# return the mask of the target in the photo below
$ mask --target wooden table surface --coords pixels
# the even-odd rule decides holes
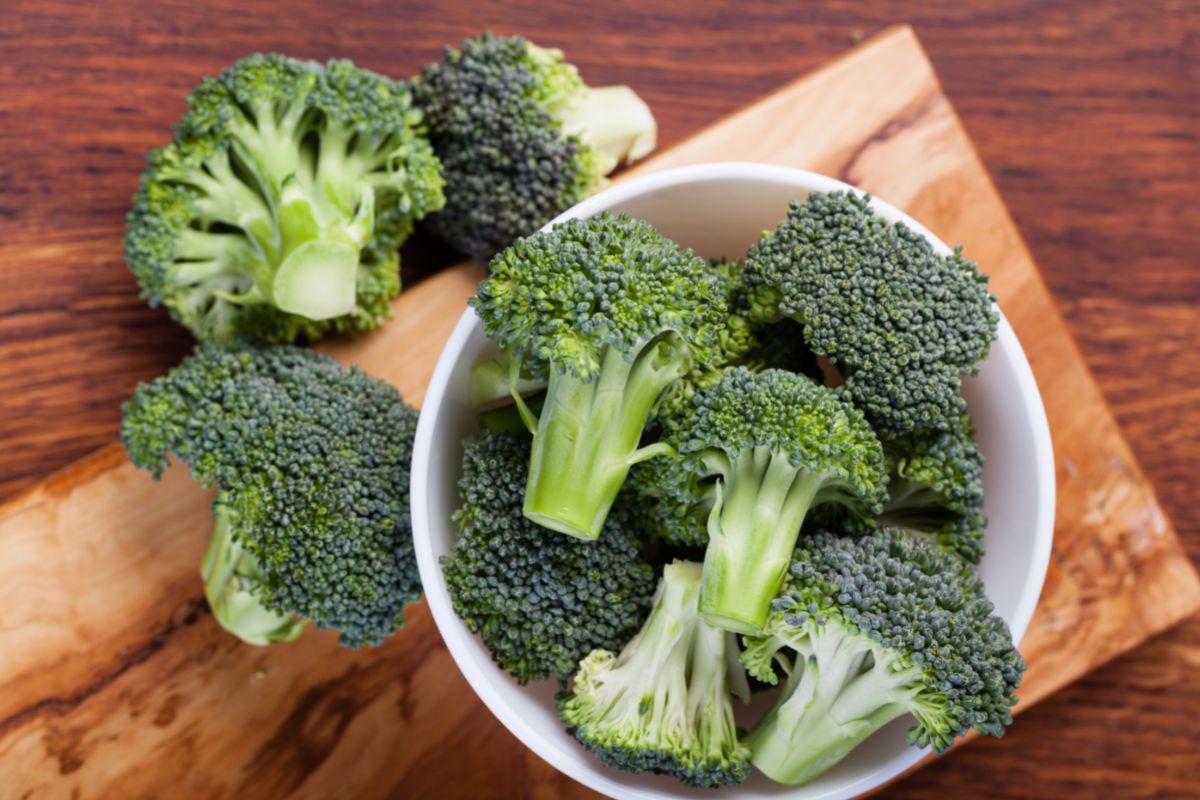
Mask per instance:
[[[901,21],[913,24],[998,185],[1143,466],[1194,559],[1200,557],[1197,476],[1200,471],[1200,122],[1200,6],[1193,2],[991,2],[939,0],[908,9],[891,2],[774,3],[764,0],[718,3],[677,0],[582,4],[454,2],[284,3],[8,1],[0,15],[0,499],[115,438],[119,404],[137,383],[173,365],[190,346],[187,334],[141,304],[119,254],[123,217],[146,150],[162,142],[194,82],[249,51],[270,49],[317,58],[340,56],[400,77],[437,57],[441,45],[487,28],[563,47],[591,83],[631,83],[652,105],[660,122],[661,142],[667,145],[844,50],[853,38]],[[1200,622],[1193,619],[1025,713],[1005,739],[974,742],[888,791],[894,797],[943,797],[947,791],[987,797],[1172,796],[1200,775]],[[497,752],[519,753],[499,724],[490,720],[487,729],[465,732],[462,759],[520,773],[529,755],[496,759]],[[424,242],[406,251],[405,279],[414,282],[446,258]],[[19,270],[22,250],[55,254],[57,267],[33,276]],[[589,796],[565,779],[551,790],[554,796]],[[519,773],[496,785],[520,786]]]

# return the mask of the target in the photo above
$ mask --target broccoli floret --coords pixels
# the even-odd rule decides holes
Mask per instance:
[[[708,519],[717,495],[716,481],[701,480],[676,459],[655,458],[632,466],[623,490],[631,498],[624,504],[636,518],[636,527],[648,536],[673,545],[688,547],[706,546],[708,542]]]
[[[397,249],[421,216],[444,205],[439,164],[421,130],[421,113],[413,107],[410,88],[342,60],[325,64],[257,53],[236,63],[216,78],[206,78],[188,98],[189,111],[176,127],[173,141],[152,153],[127,220],[125,258],[152,307],[162,304],[200,340],[227,341],[242,334],[274,342],[316,340],[331,332],[359,332],[375,328],[390,316],[389,299],[400,291]]]
[[[892,437],[927,428],[949,429],[966,406],[959,392],[961,375],[976,373],[996,334],[998,319],[985,276],[957,250],[950,256],[939,256],[923,236],[901,224],[890,225],[871,211],[867,198],[841,192],[811,195],[804,203],[792,202],[787,219],[753,246],[747,255],[746,278],[753,285],[759,317],[789,316],[803,324],[806,343],[842,371],[847,389],[881,436]]]
[[[882,447],[860,412],[838,393],[804,377],[780,370],[751,371],[735,367],[714,387],[697,394],[692,412],[672,421],[663,440],[676,451],[685,480],[668,483],[673,473],[663,470],[660,486],[680,504],[696,499],[695,488],[716,477],[716,494],[708,520],[708,537],[699,613],[710,624],[740,633],[755,634],[765,622],[772,602],[782,587],[800,529],[810,507],[833,502],[866,519],[881,510],[887,494]]]
[[[536,427],[524,507],[525,515],[544,526],[586,539],[595,539],[631,465],[663,450],[655,444],[639,450],[640,437],[659,398],[696,363],[711,361],[728,311],[720,284],[704,260],[676,246],[643,221],[605,214],[586,220],[569,220],[548,231],[521,239],[494,259],[492,276],[481,283],[471,303],[483,322],[487,335],[531,371],[549,378],[545,402],[540,415],[525,414]]]
[[[778,702],[743,741],[751,748],[753,765],[775,781],[789,785],[803,785],[834,765],[875,730],[907,713],[917,720],[909,732],[910,743],[942,752],[969,729],[999,737],[1011,720],[1011,710],[1025,665],[1003,620],[995,616],[980,579],[964,568],[960,560],[924,539],[893,530],[882,530],[859,538],[820,533],[800,539],[788,592],[776,602],[763,637],[748,640],[741,658],[753,676],[775,684],[774,662],[782,665],[788,676]]]
[[[745,702],[749,692],[744,673],[732,657],[737,650],[731,634],[704,624],[696,612],[702,571],[699,564],[677,561],[666,566],[648,620],[618,656],[607,650],[595,650],[582,662],[571,689],[559,696],[559,713],[571,733],[606,765],[630,772],[656,772],[670,775],[691,786],[712,787],[743,782],[749,773],[748,752],[738,741],[730,694],[738,694]]]
[[[459,532],[453,555],[442,558],[443,570],[454,610],[483,641],[497,663],[523,683],[556,675],[566,679],[593,648],[619,648],[636,630],[650,604],[655,585],[654,570],[638,556],[638,540],[618,509],[608,520],[602,537],[597,542],[585,542],[544,529],[522,516],[522,501],[529,456],[529,438],[487,431],[466,441],[460,492],[464,504],[456,515]]]
[[[657,124],[645,103],[627,86],[589,88],[559,50],[543,49],[520,37],[502,38],[487,34],[464,41],[460,49],[447,48],[443,61],[427,66],[415,87],[418,104],[424,109],[433,145],[443,164],[447,181],[445,209],[429,218],[427,226],[456,249],[483,262],[518,238],[531,233],[602,186],[605,178],[621,161],[632,162],[654,149]]]
[[[760,346],[755,327],[745,315],[750,306],[748,288],[743,278],[743,263],[737,259],[718,258],[709,260],[710,269],[725,297],[727,312],[723,322],[717,329],[717,345],[708,360],[695,363],[687,373],[664,393],[653,413],[655,422],[660,424],[672,417],[687,412],[697,391],[713,386],[719,381],[725,369],[746,363],[750,353]]]
[[[885,442],[884,450],[890,476],[889,500],[879,518],[880,524],[902,528],[929,536],[941,546],[977,564],[983,555],[983,531],[987,521],[982,512],[984,497],[982,478],[983,457],[974,437],[974,428],[969,415],[963,414],[952,431],[922,431]]]
[[[121,438],[132,462],[159,477],[171,454],[189,466],[196,481],[219,488],[213,507],[217,522],[203,566],[206,596],[219,623],[246,641],[257,644],[296,637],[303,625],[296,617],[341,631],[340,642],[349,647],[377,644],[404,624],[403,606],[420,598],[421,586],[413,551],[409,506],[409,472],[417,415],[390,385],[310,351],[290,346],[267,348],[205,344],[164,377],[140,386],[123,408]]]

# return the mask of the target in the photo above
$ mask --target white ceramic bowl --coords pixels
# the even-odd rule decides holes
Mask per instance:
[[[831,770],[803,788],[778,787],[757,773],[742,786],[693,791],[664,776],[632,775],[604,767],[563,730],[555,710],[552,681],[521,687],[493,663],[486,648],[454,614],[438,558],[452,551],[457,532],[450,516],[459,503],[456,484],[461,472],[462,439],[478,428],[466,398],[470,365],[493,349],[473,311],[467,309],[444,348],[428,388],[417,431],[412,471],[412,512],[416,553],[429,607],[452,656],[477,694],[517,738],[557,769],[597,791],[619,798],[748,798],[753,797],[848,798],[873,789],[906,770],[926,754],[904,742],[911,720],[902,717],[874,735]],[[1029,364],[1010,325],[1002,316],[997,340],[977,377],[965,381],[964,390],[986,460],[984,478],[989,524],[981,573],[997,610],[1018,640],[1025,632],[1039,596],[1052,546],[1055,482],[1051,440],[1042,404]],[[664,235],[706,257],[741,256],[763,231],[775,227],[785,216],[789,202],[817,191],[854,190],[846,184],[809,172],[761,164],[711,163],[664,171],[625,181],[582,202],[555,220],[588,217],[603,211],[622,212],[651,221]],[[890,221],[901,221],[926,236],[940,252],[950,250],[921,225],[885,202],[872,200],[873,209]]]

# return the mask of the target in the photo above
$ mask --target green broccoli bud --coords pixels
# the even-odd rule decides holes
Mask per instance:
[[[661,486],[681,503],[697,500],[695,488],[717,477],[708,530],[700,613],[709,624],[745,634],[757,633],[765,622],[773,600],[783,586],[795,543],[810,507],[832,502],[867,520],[882,509],[886,484],[881,445],[859,411],[837,393],[807,378],[781,370],[750,371],[740,367],[729,370],[715,387],[697,394],[692,412],[674,420],[665,433],[665,442],[673,448],[689,479],[668,484],[672,473],[663,471]]]
[[[716,499],[717,485],[714,480],[701,481],[677,459],[655,458],[632,467],[622,491],[630,497],[625,505],[636,518],[636,527],[646,535],[669,544],[687,547],[702,547],[708,544],[708,519]]]
[[[460,49],[447,48],[442,62],[426,66],[415,88],[419,106],[424,109],[433,145],[443,164],[447,181],[446,208],[426,221],[431,230],[460,251],[483,262],[518,238],[538,230],[554,217],[605,185],[605,177],[621,162],[634,162],[655,148],[656,124],[646,104],[627,86],[589,88],[559,50],[543,49],[519,37],[503,38],[487,34],[464,41]]]
[[[481,283],[472,303],[491,339],[510,352],[521,366],[549,380],[541,414],[524,416],[536,425],[524,510],[526,516],[544,526],[582,538],[595,540],[631,465],[662,451],[656,446],[638,449],[651,413],[665,392],[697,363],[712,360],[717,349],[719,331],[727,315],[721,288],[704,261],[661,236],[647,222],[604,214],[588,220],[570,220],[549,231],[522,239],[494,259],[492,276]]]
[[[618,656],[607,650],[595,650],[582,662],[571,689],[559,696],[559,713],[570,732],[605,764],[630,772],[656,772],[673,776],[689,786],[712,787],[743,782],[749,773],[748,750],[739,744],[730,695],[737,692],[745,702],[749,691],[743,672],[730,657],[736,651],[731,634],[705,625],[696,612],[702,571],[699,564],[676,561],[666,566],[648,619]]]
[[[633,635],[650,604],[655,585],[654,570],[638,556],[639,542],[619,508],[611,515],[598,542],[585,542],[548,531],[522,516],[522,500],[529,460],[529,438],[507,434],[486,432],[466,440],[462,476],[458,486],[464,504],[455,517],[459,531],[453,555],[442,557],[442,568],[454,610],[473,632],[478,633],[497,663],[522,683],[557,675],[566,679],[593,648],[617,648]]]
[[[884,442],[885,459],[890,474],[889,499],[879,519],[880,524],[904,529],[928,536],[943,547],[973,563],[978,563],[983,555],[983,531],[987,521],[982,512],[984,497],[982,477],[983,456],[974,438],[974,428],[969,416],[963,413],[954,429],[949,431],[921,431]]]
[[[175,130],[174,141],[151,153],[128,219],[124,256],[151,306],[163,305],[200,340],[227,341],[243,334],[274,342],[316,340],[331,332],[360,332],[377,327],[390,316],[389,300],[400,291],[397,250],[417,220],[444,203],[440,170],[407,87],[341,60],[320,64],[258,53],[236,63],[215,79],[207,78],[188,98],[189,110]]]
[[[752,676],[772,684],[778,680],[773,667],[778,662],[788,676],[776,705],[745,738],[754,766],[773,780],[788,785],[803,785],[827,770],[880,727],[908,713],[916,719],[908,741],[941,753],[970,728],[995,737],[1004,734],[1025,665],[1003,620],[995,616],[980,579],[928,540],[889,529],[863,536],[841,537],[822,532],[799,540],[790,588],[777,602],[762,636],[748,640],[741,658]]]
[[[996,335],[998,318],[985,276],[957,250],[951,256],[939,256],[923,236],[901,224],[891,225],[873,213],[866,198],[843,192],[811,195],[804,203],[793,202],[786,220],[752,247],[747,255],[746,278],[751,285],[757,319],[791,317],[803,324],[805,341],[816,354],[825,357],[843,373],[846,389],[882,437],[893,437],[928,428],[949,429],[966,406],[959,392],[961,375],[974,375]]]
[[[413,550],[409,506],[409,473],[417,415],[390,386],[355,369],[344,369],[332,359],[297,347],[228,347],[204,344],[164,377],[140,386],[123,408],[121,436],[132,463],[159,476],[172,455],[188,465],[195,480],[219,488],[213,507],[218,522],[202,568],[206,591],[217,620],[251,644],[293,638],[299,631],[287,621],[296,616],[339,631],[341,644],[350,647],[377,644],[404,624],[403,606],[420,598],[421,586]]]

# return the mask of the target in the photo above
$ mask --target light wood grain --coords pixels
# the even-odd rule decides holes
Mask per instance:
[[[479,724],[485,713],[456,674],[423,609],[414,610],[409,628],[378,650],[350,653],[334,648],[332,636],[309,633],[293,646],[265,651],[241,646],[220,632],[205,611],[194,572],[207,531],[207,498],[174,469],[159,487],[121,463],[119,452],[110,449],[0,511],[0,565],[14,564],[23,575],[0,583],[0,766],[10,786],[52,797],[78,789],[86,796],[213,795],[231,792],[432,796],[447,785],[503,797],[536,789],[552,797],[574,790],[522,751],[492,740],[499,728]],[[1043,603],[1024,645],[1032,665],[1021,708],[1178,618],[1197,604],[1197,581],[1067,334],[1022,244],[910,31],[900,29],[870,42],[859,51],[682,145],[644,168],[720,158],[744,158],[805,166],[850,180],[905,208],[947,240],[968,242],[969,253],[992,273],[1004,307],[1026,346],[1046,399],[1060,462],[1059,530]],[[400,298],[400,318],[372,338],[337,352],[396,382],[414,400],[476,276],[459,270],[427,281]],[[470,754],[470,775],[445,752]],[[490,732],[480,741],[462,743],[476,729]]]

